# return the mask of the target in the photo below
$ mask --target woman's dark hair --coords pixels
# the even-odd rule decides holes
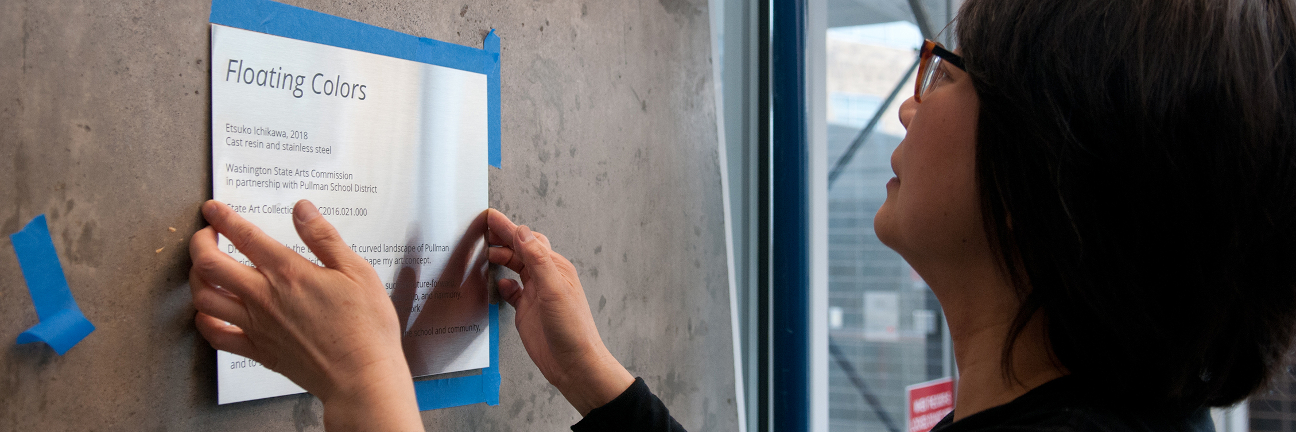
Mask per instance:
[[[962,55],[980,101],[976,164],[987,234],[1022,302],[1005,350],[1007,355],[1032,316],[1041,311],[1055,359],[1072,373],[1111,391],[1111,397],[1155,407],[1189,409],[1233,404],[1259,388],[1281,368],[1292,343],[1296,318],[1296,17],[1290,0],[968,0],[961,9],[957,31]],[[1004,371],[1011,371],[1010,356],[1005,355]]]

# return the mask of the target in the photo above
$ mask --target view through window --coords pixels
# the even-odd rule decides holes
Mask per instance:
[[[929,429],[931,425],[907,424],[910,412],[906,388],[952,375],[942,311],[930,289],[899,255],[880,242],[873,230],[873,216],[886,198],[885,184],[893,176],[889,158],[905,134],[898,118],[898,106],[912,94],[917,51],[923,38],[918,27],[907,21],[829,28],[827,35],[827,122],[829,182],[829,308],[826,318],[829,322],[829,425],[831,431],[878,431],[897,432]],[[930,401],[943,402],[939,397],[924,399],[924,407]]]

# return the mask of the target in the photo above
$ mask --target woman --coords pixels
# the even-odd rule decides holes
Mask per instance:
[[[1296,4],[1274,0],[968,0],[960,12],[958,54],[927,43],[919,86],[900,111],[908,133],[891,158],[895,176],[874,222],[877,235],[911,264],[930,285],[946,312],[960,374],[954,412],[935,428],[942,432],[989,429],[1060,430],[1210,430],[1206,407],[1231,405],[1258,389],[1280,368],[1293,339],[1296,299]],[[367,264],[354,255],[308,202],[294,209],[299,234],[328,268],[312,266],[216,203],[203,206],[211,227],[194,235],[192,283],[199,329],[213,346],[253,358],[293,379],[324,402],[327,426],[421,429],[392,307]],[[541,236],[490,212],[491,261],[518,271],[522,281],[500,280],[501,296],[516,309],[518,332],[536,365],[585,418],[576,430],[651,424],[675,427],[658,401],[603,348],[574,270]],[[242,267],[215,248],[215,232],[225,233],[259,268]]]
[[[995,0],[966,2],[959,15],[960,56],[934,48],[917,96],[900,109],[909,134],[891,157],[896,176],[874,223],[879,239],[900,253],[927,280],[946,312],[961,376],[954,413],[936,429],[1028,428],[1185,430],[1210,428],[1204,407],[1232,405],[1258,388],[1281,366],[1292,339],[1296,284],[1296,5],[1282,1],[1070,1]]]

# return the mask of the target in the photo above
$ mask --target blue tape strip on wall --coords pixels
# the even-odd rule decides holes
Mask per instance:
[[[500,39],[493,28],[484,39],[484,51],[490,55],[492,62],[486,73],[488,80],[488,148],[489,163],[496,168],[501,168],[501,137],[500,108],[501,104],[500,89]]]
[[[501,168],[500,137],[500,41],[493,28],[484,41],[484,49],[480,49],[414,36],[351,20],[267,0],[213,0],[210,18],[211,23],[305,41],[484,74],[488,76],[488,163],[497,168]]]
[[[40,320],[38,324],[20,334],[17,339],[18,344],[45,342],[61,356],[95,330],[94,326],[83,314],[72,295],[49,232],[45,216],[42,214],[31,221],[20,231],[9,236],[16,254],[31,297]]]
[[[485,39],[484,50],[410,35],[330,15],[267,0],[212,0],[211,23],[305,41],[457,69],[487,75],[488,85],[488,163],[497,168],[501,167],[500,136],[500,39],[492,29]],[[492,303],[489,307],[490,343],[490,366],[481,370],[481,375],[418,381],[414,383],[420,411],[481,403],[498,406],[500,379],[498,355],[498,305]]]

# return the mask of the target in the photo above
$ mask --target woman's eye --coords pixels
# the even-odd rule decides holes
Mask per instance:
[[[943,83],[949,79],[949,74],[947,70],[947,66],[942,62],[938,67],[935,73],[935,76],[933,80],[936,83]]]

